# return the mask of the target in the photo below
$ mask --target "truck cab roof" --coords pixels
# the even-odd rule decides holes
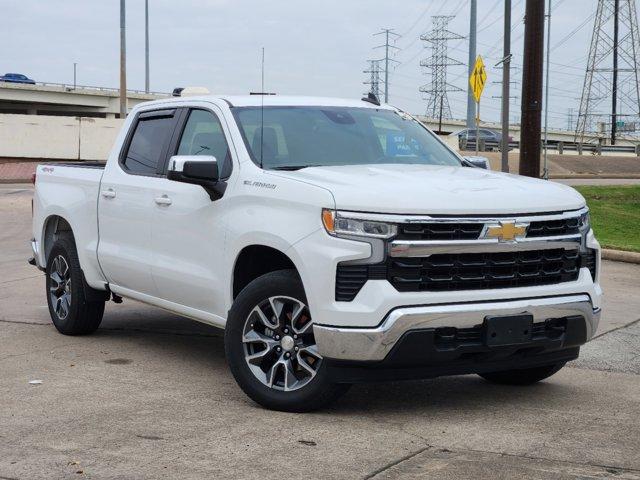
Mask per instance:
[[[379,106],[373,104],[359,99],[349,99],[330,97],[297,96],[262,94],[246,95],[197,95],[185,97],[174,97],[141,104],[141,107],[156,104],[197,102],[211,102],[215,103],[222,101],[233,107],[255,107],[264,105],[265,107],[278,106],[303,106],[367,108],[394,110],[394,107],[383,104]]]

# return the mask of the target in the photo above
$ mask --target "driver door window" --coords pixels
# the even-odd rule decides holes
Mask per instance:
[[[192,110],[186,123],[177,151],[177,155],[211,155],[215,157],[218,163],[222,178],[228,177],[230,173],[231,162],[229,150],[220,122],[216,115],[209,111],[203,110]]]

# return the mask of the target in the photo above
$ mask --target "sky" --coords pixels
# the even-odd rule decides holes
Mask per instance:
[[[419,36],[431,29],[432,15],[455,15],[448,26],[451,31],[467,37],[469,25],[469,0],[150,0],[150,82],[152,91],[167,92],[178,86],[206,86],[212,93],[239,94],[260,90],[260,69],[261,49],[265,47],[265,90],[278,93],[360,98],[365,90],[367,60],[382,57],[383,50],[374,48],[382,42],[382,36],[373,36],[382,28],[391,28],[401,35],[395,42],[394,58],[399,62],[390,73],[390,103],[416,114],[424,114],[427,102],[417,88],[431,80],[418,63],[431,53]],[[73,83],[73,62],[78,62],[78,85],[119,87],[119,0],[0,0],[0,72],[21,72],[41,82]],[[552,0],[549,125],[556,128],[566,128],[570,108],[577,115],[597,0]],[[500,114],[500,88],[501,71],[493,66],[502,58],[503,0],[478,0],[478,53],[484,56],[488,75],[487,86],[482,98],[481,116],[484,121],[499,121]],[[129,89],[144,89],[144,0],[127,0],[127,76]],[[511,108],[513,122],[518,120],[520,101],[524,0],[513,0],[512,26],[513,78]],[[449,93],[453,118],[466,118],[466,92]],[[465,38],[449,42],[449,56],[466,63],[469,43]],[[447,81],[463,89],[467,87],[467,66],[449,67]]]

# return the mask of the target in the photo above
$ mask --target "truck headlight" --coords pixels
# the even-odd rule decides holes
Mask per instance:
[[[322,209],[322,219],[324,227],[329,234],[335,236],[355,236],[384,239],[390,238],[396,235],[397,231],[396,225],[377,221],[373,221],[362,218],[358,215],[327,209]]]
[[[578,227],[579,231],[583,232],[587,232],[591,229],[590,222],[590,217],[588,209],[587,211],[581,214],[579,218],[579,222]]]

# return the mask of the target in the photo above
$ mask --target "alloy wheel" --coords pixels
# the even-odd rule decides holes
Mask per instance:
[[[272,389],[284,391],[292,391],[302,388],[314,378],[320,366],[322,358],[318,351],[313,332],[311,315],[307,306],[302,302],[294,298],[283,296],[276,296],[267,299],[253,308],[246,320],[243,331],[243,343],[246,362],[254,376],[263,384]]]
[[[60,320],[66,319],[69,314],[71,303],[71,274],[69,266],[66,260],[62,255],[59,255],[53,260],[49,274],[50,285],[49,286],[49,291],[51,303],[56,314]]]

